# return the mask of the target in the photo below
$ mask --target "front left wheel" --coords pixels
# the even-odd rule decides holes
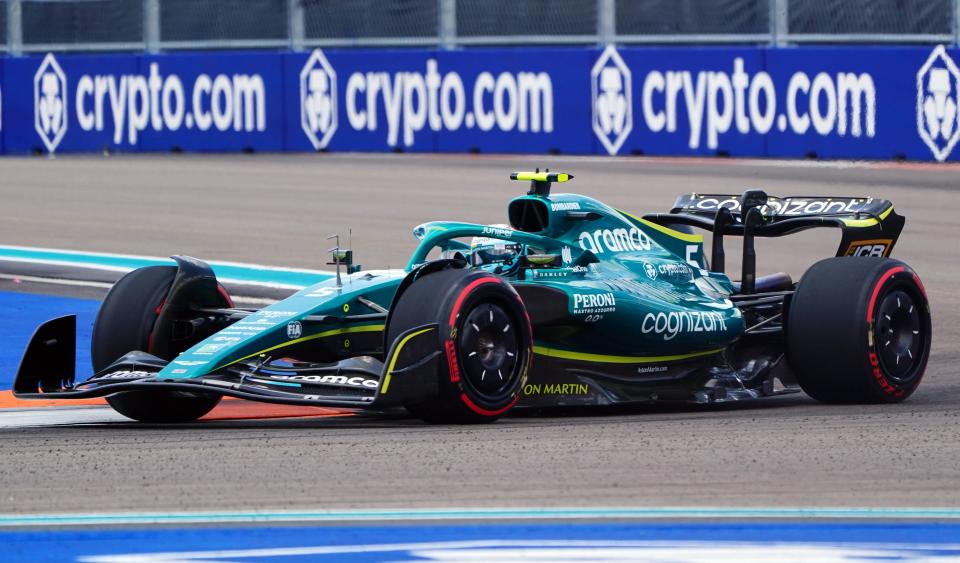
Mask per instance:
[[[402,293],[393,308],[387,329],[387,342],[391,343],[406,331],[427,324],[438,323],[438,344],[441,354],[438,363],[438,395],[426,401],[405,406],[412,415],[432,423],[481,423],[495,420],[510,410],[518,401],[532,357],[532,331],[524,306],[517,292],[503,279],[488,273],[461,269],[448,269],[427,275],[416,281]]]

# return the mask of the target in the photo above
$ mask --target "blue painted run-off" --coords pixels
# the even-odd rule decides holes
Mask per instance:
[[[558,560],[594,559],[601,560],[776,560],[791,556],[793,560],[905,561],[938,559],[949,560],[960,557],[960,523],[856,523],[816,522],[788,523],[756,522],[670,523],[658,522],[588,523],[427,524],[374,526],[202,527],[197,528],[41,530],[0,532],[4,561],[121,561],[134,555],[167,554],[143,560],[264,561],[317,561]]]
[[[0,264],[4,261],[20,261],[51,265],[61,265],[68,268],[73,267],[126,271],[142,267],[156,265],[174,265],[173,261],[167,258],[140,256],[119,255],[51,249],[0,246]],[[299,289],[330,278],[334,273],[314,270],[281,268],[260,265],[215,261],[208,261],[220,280],[225,282],[246,283]]]
[[[93,322],[100,303],[98,300],[69,298],[12,292],[0,292],[0,340],[3,344],[0,348],[0,390],[8,390],[12,388],[12,383],[23,352],[31,336],[38,325],[52,318],[70,314],[77,314],[77,374],[78,380],[91,375],[90,342]]]
[[[0,292],[0,337],[4,344],[0,349],[0,390],[10,390],[22,354],[29,339],[38,325],[52,318],[70,314],[77,314],[77,379],[81,380],[92,374],[89,351],[92,327],[100,302],[96,300],[69,298],[11,292]],[[170,259],[156,257],[117,255],[61,250],[0,246],[0,271],[4,261],[35,263],[63,267],[67,272],[72,268],[88,268],[115,271],[121,273],[138,268],[155,265],[174,265]],[[278,268],[259,265],[212,261],[209,263],[220,280],[226,283],[235,283],[294,289],[299,289],[330,278],[334,274],[323,271]]]

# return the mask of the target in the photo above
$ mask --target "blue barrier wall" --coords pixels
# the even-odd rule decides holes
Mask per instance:
[[[520,48],[457,50],[318,50],[308,53],[219,52],[152,55],[50,55],[0,58],[0,153],[116,151],[368,151],[708,155],[938,160],[955,160],[953,149],[960,137],[960,71],[954,61],[960,52],[942,47],[747,47]]]

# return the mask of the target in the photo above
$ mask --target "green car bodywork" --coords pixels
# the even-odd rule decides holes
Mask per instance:
[[[544,323],[539,308],[529,311],[535,328],[534,360],[521,404],[613,402],[589,376],[557,370],[557,364],[590,366],[596,370],[637,377],[662,375],[669,367],[716,354],[740,337],[745,327],[741,313],[728,298],[732,286],[728,276],[704,270],[703,237],[670,229],[614,209],[592,198],[574,194],[554,194],[548,198],[532,195],[516,198],[514,206],[530,200],[548,205],[547,228],[536,234],[496,226],[454,222],[430,222],[416,229],[422,238],[403,272],[394,270],[360,272],[316,284],[245,318],[193,346],[163,368],[157,377],[173,380],[197,378],[241,362],[288,355],[298,358],[307,347],[311,360],[333,362],[353,356],[383,356],[383,320],[337,325],[306,322],[312,316],[344,317],[375,312],[357,299],[361,296],[387,309],[403,277],[428,259],[431,249],[468,249],[459,239],[486,237],[521,245],[527,255],[557,257],[540,266],[528,260],[528,266],[503,274],[521,294],[549,294],[552,308],[562,306],[562,311],[549,311]]]

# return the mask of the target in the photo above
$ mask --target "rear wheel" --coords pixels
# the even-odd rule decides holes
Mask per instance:
[[[444,354],[438,363],[438,397],[406,407],[417,418],[436,423],[471,423],[490,422],[500,417],[517,403],[532,355],[532,337],[529,320],[519,296],[511,286],[500,278],[487,273],[460,269],[450,269],[423,276],[403,292],[395,305],[387,329],[387,342],[392,342],[405,331],[424,324],[439,323],[439,345]]]
[[[151,266],[132,271],[117,281],[102,303],[94,324],[91,349],[94,372],[100,371],[130,351],[139,350],[149,352],[164,335],[154,334],[154,328],[177,271],[175,266]],[[172,391],[127,391],[106,397],[107,402],[119,413],[137,421],[159,423],[188,422],[198,419],[214,408],[220,400],[221,396]],[[183,343],[179,350],[175,349],[166,359],[171,359],[186,347],[188,343]],[[229,301],[224,292],[224,301]]]
[[[788,360],[805,392],[819,401],[830,403],[856,403],[899,402],[911,395],[920,383],[928,360],[931,341],[931,322],[928,301],[918,276],[904,263],[887,258],[844,257],[826,259],[812,266],[801,279],[788,311],[787,334]]]

